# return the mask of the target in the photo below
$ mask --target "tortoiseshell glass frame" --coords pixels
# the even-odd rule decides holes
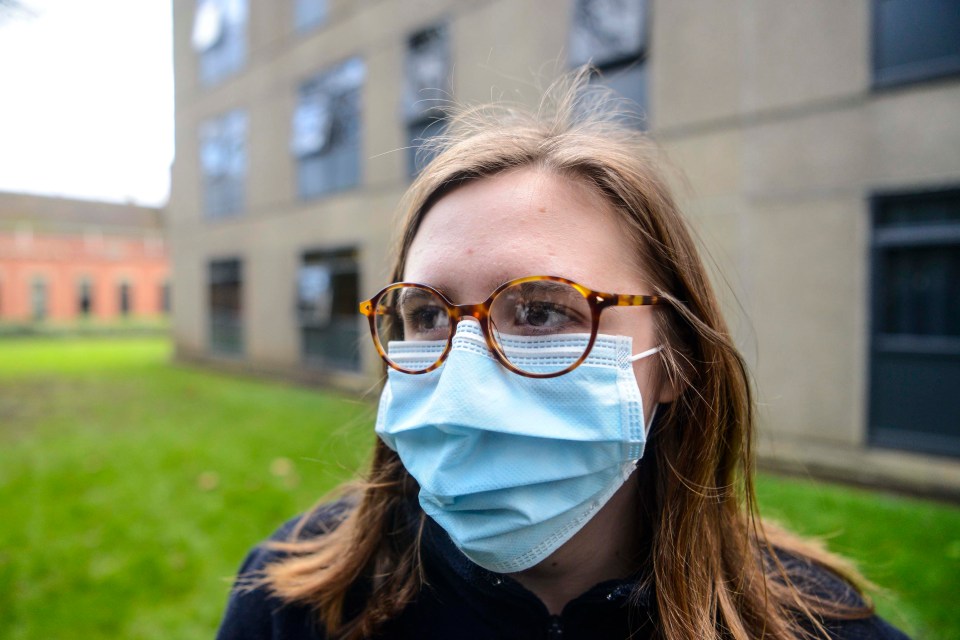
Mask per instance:
[[[554,276],[527,276],[503,283],[483,302],[475,304],[454,304],[439,291],[425,284],[410,282],[400,282],[389,285],[359,305],[360,313],[368,318],[372,338],[380,357],[391,367],[398,371],[413,375],[427,373],[441,366],[449,354],[457,325],[464,317],[471,317],[477,320],[488,347],[500,364],[515,374],[533,378],[552,378],[568,373],[581,364],[588,356],[596,340],[601,312],[606,308],[618,306],[648,306],[662,304],[664,298],[654,295],[638,295],[610,293],[595,291],[565,278]],[[533,281],[551,281],[569,285],[582,295],[591,308],[591,336],[584,353],[568,367],[560,371],[548,373],[533,373],[519,369],[510,362],[491,332],[489,319],[491,306],[501,292],[513,286]],[[451,321],[446,347],[435,363],[423,370],[411,370],[401,367],[389,359],[378,334],[375,309],[385,294],[403,287],[409,287],[423,289],[435,295],[444,302]]]

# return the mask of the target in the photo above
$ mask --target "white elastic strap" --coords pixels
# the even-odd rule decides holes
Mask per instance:
[[[657,346],[632,356],[628,358],[628,361],[633,362],[650,356],[662,350],[664,348],[661,346]]]

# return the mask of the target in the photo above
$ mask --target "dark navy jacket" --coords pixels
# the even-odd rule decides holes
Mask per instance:
[[[650,596],[633,597],[633,607],[627,607],[628,599],[636,584],[631,580],[619,580],[601,583],[567,604],[559,616],[551,615],[538,598],[510,577],[492,573],[474,564],[459,552],[442,529],[429,519],[423,538],[422,556],[428,583],[417,599],[383,630],[379,637],[386,639],[493,640],[589,640],[624,639],[639,640],[650,637],[656,624],[655,611]],[[217,640],[323,640],[325,636],[308,606],[283,604],[261,589],[247,592],[233,591]],[[906,636],[876,616],[865,619],[850,621],[826,621],[825,625],[835,640],[903,640]],[[823,569],[804,563],[804,567],[820,593],[835,601],[859,603],[859,596],[841,580]],[[276,552],[258,546],[251,551],[240,569],[240,575],[255,572],[279,557]],[[296,521],[291,521],[273,535],[274,540],[286,540]],[[333,505],[326,518],[343,509],[340,505]]]

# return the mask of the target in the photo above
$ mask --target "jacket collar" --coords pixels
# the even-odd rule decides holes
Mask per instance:
[[[444,529],[427,516],[421,546],[422,557],[428,572],[440,572],[485,595],[496,598],[513,597],[545,610],[544,606],[536,596],[508,574],[501,574],[489,571],[471,561],[458,549]],[[632,600],[633,605],[648,608],[650,603],[649,590],[643,588],[638,577],[605,581],[594,586],[566,605],[602,604],[606,606],[624,607],[636,590]],[[417,503],[416,510],[421,511]]]

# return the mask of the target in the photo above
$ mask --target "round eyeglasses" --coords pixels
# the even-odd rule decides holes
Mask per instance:
[[[649,306],[663,303],[661,296],[620,294],[599,292],[564,278],[552,276],[529,276],[503,283],[483,303],[454,305],[442,293],[427,285],[409,282],[391,284],[360,305],[360,312],[367,317],[375,346],[382,359],[395,370],[410,374],[421,374],[437,369],[449,355],[457,325],[464,318],[474,318],[479,324],[487,346],[497,360],[510,371],[520,375],[535,378],[551,378],[570,372],[587,358],[596,341],[600,315],[604,309],[616,306]],[[532,338],[553,336],[583,333],[589,340],[569,342],[570,347],[554,355],[545,366],[541,361],[535,372],[523,368],[525,345]],[[413,342],[433,342],[431,356],[413,361],[390,356],[394,341]]]

